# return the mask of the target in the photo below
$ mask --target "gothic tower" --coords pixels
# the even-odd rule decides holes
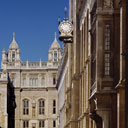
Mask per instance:
[[[49,50],[48,57],[48,61],[51,62],[57,62],[61,59],[60,46],[58,42],[57,43],[56,34],[55,32],[55,37],[53,42]]]
[[[15,39],[15,33],[13,33],[13,39],[9,47],[9,51],[8,60],[10,62],[15,62],[13,63],[17,62],[20,62],[20,50],[17,43]]]

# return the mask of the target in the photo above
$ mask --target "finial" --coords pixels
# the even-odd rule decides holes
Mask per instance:
[[[58,22],[60,25],[60,17],[59,15]]]
[[[6,52],[5,48],[3,48],[2,52]]]
[[[67,7],[65,7],[64,11],[65,9],[65,20],[67,20]]]
[[[13,32],[13,40],[15,40],[15,32]]]
[[[55,33],[55,40],[56,38],[56,31]]]

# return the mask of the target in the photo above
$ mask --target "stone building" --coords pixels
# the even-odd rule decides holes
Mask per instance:
[[[49,50],[48,55],[48,61],[46,62],[42,62],[41,60],[38,62],[33,62],[25,61],[27,62],[22,62],[20,58],[20,50],[17,43],[15,39],[15,34],[13,34],[13,39],[9,47],[8,53],[4,50],[3,49],[2,56],[1,66],[0,81],[0,124],[2,128],[57,128],[58,108],[58,97],[56,87],[56,83],[58,68],[58,63],[61,58],[60,46],[57,41],[55,33],[55,38]]]
[[[8,124],[7,126],[8,118],[8,108],[10,107],[7,107],[7,103],[9,96],[10,98],[9,94],[10,92],[8,88],[9,88],[8,84],[8,80],[7,73],[8,72],[4,71],[0,73],[0,128],[7,128]]]
[[[65,92],[68,91],[64,89],[67,88],[64,86],[68,85],[68,49],[64,44],[63,51],[63,56],[62,56],[58,70],[58,77],[57,82],[58,98],[58,113],[59,111],[58,116],[59,114],[58,119],[58,128],[64,128],[66,120],[66,114],[65,116],[66,106],[65,101],[66,97],[65,96]]]
[[[127,127],[125,122],[125,117],[126,111],[124,110],[128,108],[125,108],[125,82],[126,79],[125,74],[126,74],[125,70],[126,72],[125,67],[125,56],[123,56],[122,52],[123,54],[126,50],[126,0],[121,0],[120,3],[120,66],[119,70],[120,70],[119,82],[116,87],[117,91],[117,128],[122,128]]]
[[[125,120],[125,58],[121,55],[125,50],[125,15],[126,17],[125,8],[125,1],[121,0],[69,0],[69,20],[73,21],[74,30],[73,31],[73,40],[72,44],[66,44],[66,49],[68,49],[68,53],[67,58],[68,65],[67,69],[68,81],[63,85],[65,89],[65,97],[64,101],[65,109],[65,120],[62,120],[65,128],[124,128]],[[67,77],[60,74],[63,76],[58,77],[58,83],[57,85],[61,87],[62,85],[59,80],[66,79],[62,77]],[[65,67],[65,61],[64,60],[60,66]],[[63,73],[63,67],[61,71]],[[61,100],[58,101],[61,102]]]

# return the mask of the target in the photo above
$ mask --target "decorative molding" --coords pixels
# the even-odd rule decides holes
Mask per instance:
[[[103,2],[104,5],[104,8],[113,8],[113,0],[104,0],[104,4]]]

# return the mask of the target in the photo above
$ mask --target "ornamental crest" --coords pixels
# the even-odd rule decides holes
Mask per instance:
[[[104,0],[104,8],[113,8],[113,0]]]

